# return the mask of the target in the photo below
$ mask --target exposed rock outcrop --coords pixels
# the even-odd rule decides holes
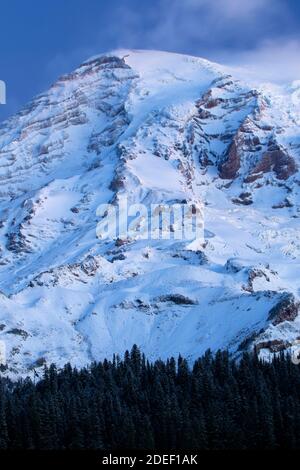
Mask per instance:
[[[296,300],[293,294],[287,293],[283,299],[281,300],[270,310],[268,319],[271,321],[273,325],[277,325],[285,321],[294,321],[298,315],[300,306],[300,302],[296,301]]]
[[[219,172],[220,178],[225,179],[234,179],[237,175],[240,168],[241,156],[240,158],[238,137],[235,137],[229,148],[226,158],[223,162],[220,163],[219,168]]]

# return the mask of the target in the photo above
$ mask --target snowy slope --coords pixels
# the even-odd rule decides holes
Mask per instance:
[[[0,340],[6,344],[7,366],[2,370],[9,375],[24,374],[48,362],[82,364],[116,353],[122,353],[136,342],[151,357],[164,357],[181,352],[192,359],[208,349],[229,348],[232,354],[255,346],[264,356],[282,349],[294,348],[300,336],[300,321],[298,315],[300,287],[299,173],[300,149],[300,81],[283,87],[259,83],[235,77],[235,71],[199,58],[161,52],[121,50],[90,59],[73,72],[60,78],[47,92],[37,97],[17,115],[0,125]],[[130,203],[169,203],[185,200],[205,207],[205,242],[192,245],[183,240],[143,240],[138,237],[128,240],[99,240],[96,235],[98,204],[111,202],[116,205],[125,196]]]

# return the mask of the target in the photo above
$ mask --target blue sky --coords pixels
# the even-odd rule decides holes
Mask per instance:
[[[254,69],[266,79],[287,80],[300,79],[300,1],[293,0],[125,0],[0,0],[0,78],[7,83],[7,105],[0,107],[0,120],[16,111],[36,94],[46,89],[59,75],[70,71],[90,56],[117,48],[159,49],[197,55],[228,64],[242,64]]]

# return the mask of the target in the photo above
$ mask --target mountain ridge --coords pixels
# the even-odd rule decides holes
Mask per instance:
[[[121,50],[88,59],[73,72],[62,77],[15,116],[0,125],[0,241],[1,339],[7,347],[7,375],[25,374],[44,363],[62,364],[67,361],[79,365],[123,351],[136,342],[151,358],[181,353],[194,359],[207,349],[228,348],[235,356],[244,348],[255,348],[265,357],[277,350],[297,348],[299,336],[299,256],[300,252],[299,213],[300,106],[296,98],[298,88],[254,87],[229,74],[229,69],[199,58],[163,52]],[[116,206],[125,196],[130,204],[169,204],[185,200],[197,206],[204,205],[205,241],[190,248],[186,241],[160,240],[100,240],[96,237],[97,206],[111,202]]]

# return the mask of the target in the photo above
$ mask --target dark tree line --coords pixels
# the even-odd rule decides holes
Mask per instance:
[[[208,352],[196,361],[191,369],[184,358],[149,363],[136,346],[130,352],[126,352],[123,360],[116,358],[93,364],[79,371],[68,364],[59,372],[54,365],[44,369],[44,378],[35,385],[30,378],[13,383],[3,377],[0,381],[0,449],[143,449],[239,449],[300,448],[300,366],[293,365],[289,357],[275,357],[271,363],[263,363],[254,355],[245,354],[239,363],[230,359],[227,352],[218,352],[215,356]]]

